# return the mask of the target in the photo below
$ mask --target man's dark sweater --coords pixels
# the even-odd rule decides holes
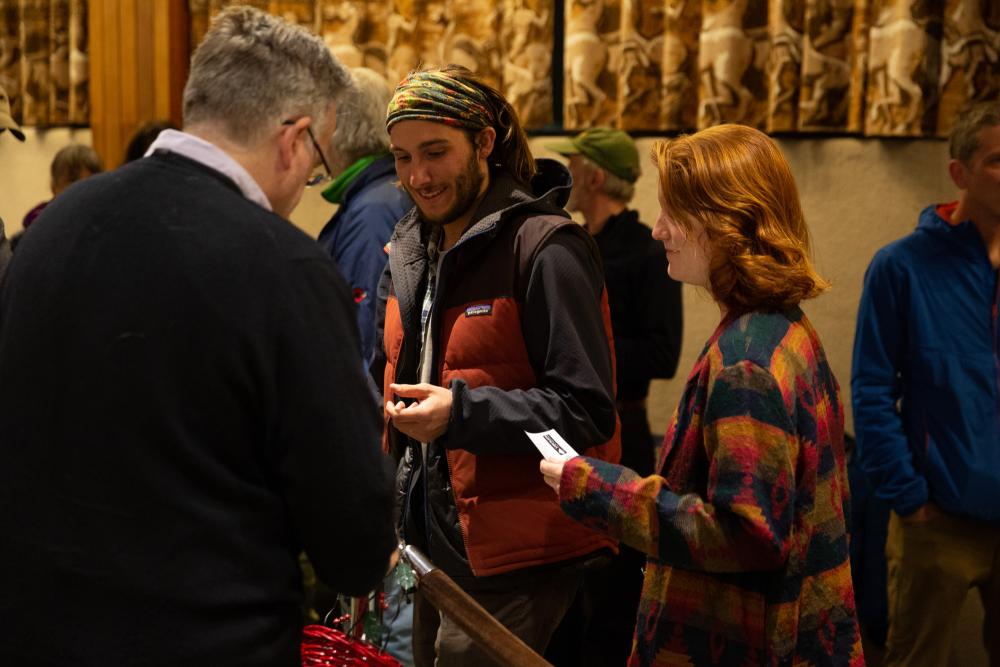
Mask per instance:
[[[231,180],[175,154],[159,154],[76,184],[51,204],[15,254],[0,293],[0,619],[0,665],[298,665],[302,600],[298,556],[304,547],[322,580],[341,593],[362,594],[378,583],[393,547],[391,477],[379,448],[380,416],[364,384],[349,290],[321,248],[287,222],[244,198]]]

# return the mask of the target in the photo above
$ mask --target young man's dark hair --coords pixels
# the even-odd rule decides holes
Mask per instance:
[[[403,459],[399,479],[404,491],[400,528],[403,537],[428,552],[432,560],[521,638],[541,652],[579,588],[583,568],[616,547],[614,542],[567,519],[539,473],[537,453],[525,433],[557,429],[579,452],[617,461],[620,447],[614,403],[613,354],[606,297],[598,252],[591,239],[563,210],[570,185],[565,168],[552,160],[534,162],[515,112],[501,95],[464,69],[453,67],[413,72],[396,89],[386,120],[400,185],[411,195],[416,207],[398,223],[390,243],[389,267],[382,280],[382,332],[372,369],[386,396],[386,447]],[[452,622],[429,608],[418,592],[414,615],[415,664],[491,665]]]

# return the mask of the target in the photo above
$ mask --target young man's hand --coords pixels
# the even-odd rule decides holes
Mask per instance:
[[[385,408],[397,429],[404,434],[421,442],[430,442],[444,434],[448,428],[452,404],[452,394],[450,389],[424,383],[414,385],[390,384],[390,390],[399,397],[417,399],[408,406],[402,401],[395,403],[387,402]]]

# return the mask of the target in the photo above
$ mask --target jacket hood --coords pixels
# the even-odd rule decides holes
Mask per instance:
[[[550,199],[554,205],[563,209],[568,202],[572,185],[572,179],[566,166],[556,160],[542,158],[536,160],[537,172],[531,183],[531,191],[540,199]]]
[[[957,201],[949,204],[931,205],[922,210],[918,222],[917,231],[931,236],[942,241],[966,247],[970,250],[979,254],[983,253],[984,248],[981,236],[971,220],[966,220],[956,223],[951,222],[949,217],[957,205]]]
[[[344,194],[342,204],[348,201],[359,192],[363,190],[371,183],[388,175],[395,174],[395,160],[391,154],[380,156],[363,170],[348,187]]]
[[[514,210],[523,211],[529,208],[534,214],[568,216],[563,207],[567,204],[572,184],[572,179],[567,168],[557,161],[543,158],[536,161],[537,172],[528,186],[518,181],[509,173],[503,170],[492,170],[490,187],[472,219],[472,223],[465,234],[482,227],[483,223],[490,224],[496,222]]]

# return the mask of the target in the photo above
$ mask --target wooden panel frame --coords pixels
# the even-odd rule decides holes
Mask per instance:
[[[109,169],[122,163],[127,142],[138,127],[151,120],[168,119],[180,126],[183,88],[187,77],[190,46],[187,0],[89,0],[91,126],[93,145]]]

